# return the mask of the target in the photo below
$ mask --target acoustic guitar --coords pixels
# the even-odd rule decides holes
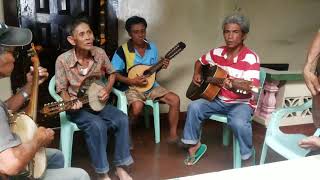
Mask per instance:
[[[105,86],[105,84],[99,78],[95,76],[91,76],[91,77],[86,78],[81,85],[77,95],[78,98],[68,101],[54,102],[46,104],[44,106],[40,111],[45,117],[54,115],[61,112],[69,110],[71,110],[72,106],[78,101],[82,102],[83,105],[89,105],[90,109],[96,112],[101,111],[104,107],[106,103],[99,100],[98,94],[100,90],[102,90]]]
[[[186,93],[187,98],[194,100],[201,98],[208,99],[206,100],[212,101],[218,94],[223,85],[224,82],[228,75],[226,71],[221,68],[217,66],[212,66],[206,65],[208,66],[202,66],[202,77],[203,81],[201,82],[199,86],[191,82]],[[229,90],[239,94],[247,94],[252,92],[257,93],[258,93],[259,89],[259,87],[253,86],[252,82],[250,81],[245,80],[241,79],[230,79],[232,86]]]
[[[144,65],[136,65],[129,69],[128,76],[131,80],[132,79],[138,76],[142,76],[146,77],[147,82],[145,85],[141,86],[130,86],[131,89],[135,89],[140,92],[145,92],[152,88],[156,78],[156,72],[160,71],[163,65],[164,60],[165,59],[161,60],[156,64],[152,66]],[[170,60],[176,56],[178,54],[186,47],[185,43],[181,42],[180,42],[177,44],[171,49],[166,53],[165,58]]]

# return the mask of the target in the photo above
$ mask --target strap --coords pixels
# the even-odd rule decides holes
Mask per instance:
[[[124,51],[126,62],[127,67],[126,71],[128,72],[128,71],[134,64],[135,56],[135,52],[130,52],[128,48],[128,44],[126,43],[125,42],[122,46],[122,47]]]

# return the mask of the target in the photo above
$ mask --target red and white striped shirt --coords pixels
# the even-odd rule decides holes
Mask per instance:
[[[260,83],[259,79],[260,63],[259,56],[258,58],[257,54],[245,46],[241,49],[237,56],[232,59],[234,60],[227,60],[227,52],[226,45],[222,47],[216,48],[211,50],[206,54],[202,56],[198,59],[204,66],[209,64],[213,66],[216,65],[221,68],[225,70],[231,78],[234,78],[248,80],[253,82],[253,85],[259,87]],[[253,107],[257,106],[255,101],[254,103],[254,98],[251,93],[246,95],[240,94],[235,93],[225,88],[222,88],[218,96],[221,100],[227,103],[245,103],[249,104]]]

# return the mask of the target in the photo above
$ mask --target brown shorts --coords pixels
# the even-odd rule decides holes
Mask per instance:
[[[320,126],[320,96],[319,94],[317,95],[312,97],[313,102],[312,105],[312,115],[314,124],[316,128],[319,128]]]
[[[135,101],[141,101],[143,102],[147,100],[148,99],[156,100],[162,97],[170,92],[170,91],[160,86],[159,86],[152,89],[151,92],[147,93],[138,92],[137,90],[133,89],[129,89],[126,91],[126,95],[128,103],[128,105],[130,105]]]

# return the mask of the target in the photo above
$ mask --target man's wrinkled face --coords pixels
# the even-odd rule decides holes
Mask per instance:
[[[146,37],[146,26],[145,28],[144,24],[140,23],[139,24],[135,24],[131,26],[129,35],[133,41],[135,45],[136,44],[139,45],[143,45],[145,43],[144,40]]]
[[[9,77],[13,71],[14,65],[15,60],[14,55],[15,48],[13,47],[9,47],[11,48],[6,48],[0,56],[0,78]]]
[[[69,41],[70,43],[80,49],[86,50],[90,50],[93,46],[94,36],[92,31],[89,25],[85,23],[80,23],[74,30],[71,36],[69,36],[71,39],[71,43],[69,39]]]
[[[246,34],[242,32],[240,27],[239,25],[234,23],[230,23],[225,25],[223,31],[224,39],[227,47],[230,48],[236,48],[241,45],[242,45],[244,40],[245,40],[246,36]]]

